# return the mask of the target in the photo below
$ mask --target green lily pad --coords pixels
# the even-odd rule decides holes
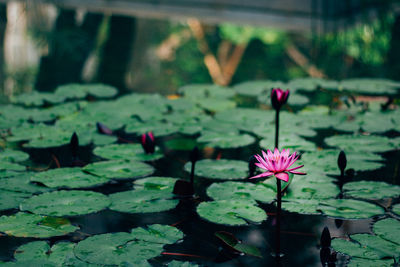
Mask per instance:
[[[33,241],[20,246],[16,249],[14,253],[14,257],[18,262],[25,261],[33,261],[37,260],[46,261],[56,264],[58,266],[66,266],[66,261],[72,258],[78,260],[75,256],[73,252],[73,248],[75,247],[76,243],[62,241],[54,244],[51,248],[47,241]]]
[[[164,136],[170,135],[178,132],[178,127],[174,124],[170,123],[166,123],[158,121],[155,121],[141,122],[137,120],[131,119],[133,120],[128,121],[125,128],[125,132],[130,133],[134,133],[140,135],[147,132],[151,132],[153,133],[155,137]]]
[[[195,102],[202,108],[208,111],[213,112],[218,112],[231,109],[236,107],[236,102],[235,102],[231,100],[214,98],[200,98],[198,99],[194,99]]]
[[[294,135],[294,134],[299,136],[312,137],[316,136],[316,132],[312,129],[305,126],[300,125],[302,124],[297,125],[291,124],[281,124],[280,127],[280,138],[285,137],[290,137]],[[258,136],[261,137],[269,139],[274,138],[275,138],[275,127],[274,123],[269,123],[271,124],[266,124],[258,125],[252,128],[248,128],[246,131],[252,132]],[[285,120],[280,119],[283,121]]]
[[[305,165],[304,170],[307,173],[309,170],[315,172],[322,172],[326,173],[337,174],[340,172],[337,164],[337,160],[340,150],[335,150],[328,149],[324,150],[320,150],[309,153],[302,154],[301,163]],[[347,169],[353,169],[357,171],[362,171],[373,170],[378,169],[384,166],[383,162],[383,158],[379,155],[371,153],[365,152],[349,152],[345,151],[347,159]]]
[[[322,213],[318,210],[318,208],[320,201],[316,199],[292,199],[289,201],[283,200],[282,205],[282,209],[291,212],[308,215],[317,215]]]
[[[190,151],[194,149],[194,147],[198,146],[197,141],[191,138],[181,137],[183,138],[175,138],[168,140],[164,142],[165,145],[168,149],[175,150]]]
[[[135,180],[133,183],[135,189],[152,190],[163,191],[167,191],[172,192],[176,181],[178,180],[178,178],[151,176],[153,177],[149,177],[141,179]]]
[[[256,97],[260,95],[261,94],[266,94],[264,95],[270,94],[272,88],[283,88],[286,86],[284,82],[279,81],[265,80],[256,80],[258,81],[253,81],[243,82],[235,85],[233,88],[238,94],[247,96]]]
[[[236,160],[227,160],[223,159],[219,160],[204,159],[197,162],[195,169],[195,175],[201,177],[212,179],[238,180],[245,179],[248,175],[248,166],[247,162]],[[191,162],[187,162],[184,167],[185,171],[190,172],[191,170]]]
[[[295,178],[288,188],[286,193],[282,199],[292,201],[290,200],[307,199],[328,199],[335,198],[340,192],[339,188],[331,182],[323,182],[319,183],[311,182],[304,180],[300,176]]]
[[[31,196],[31,194],[24,193],[20,192],[16,192],[3,190],[0,190],[0,210],[6,210],[14,208],[18,208],[19,205],[22,201]]]
[[[239,240],[232,234],[228,232],[220,231],[215,233],[215,236],[218,238],[228,246],[232,249],[238,252],[253,256],[262,258],[262,255],[260,251],[257,247],[249,245],[243,243]]]
[[[381,267],[392,267],[393,265],[393,259],[375,260],[371,259],[353,258],[348,262],[349,263],[345,266],[350,267],[374,267],[378,266]]]
[[[0,217],[0,231],[8,235],[18,237],[47,238],[57,236],[62,236],[75,231],[79,228],[70,224],[69,220],[62,218],[58,218],[20,212],[13,215]]]
[[[157,224],[147,226],[147,229],[139,228],[132,229],[131,233],[122,232],[116,233],[111,233],[96,235],[88,238],[78,243],[74,250],[75,254],[80,260],[94,264],[107,265],[113,265],[132,264],[134,267],[137,262],[144,261],[160,255],[163,250],[164,245],[174,243],[183,237],[183,233],[174,227],[163,225],[158,225]]]
[[[340,89],[358,93],[377,95],[388,94],[396,94],[397,92],[396,88],[400,87],[398,82],[386,79],[370,78],[353,78],[351,79],[347,79],[340,82],[339,87]]]
[[[400,186],[388,184],[384,182],[370,181],[359,181],[355,182],[351,182],[344,184],[343,189],[345,195],[350,197],[364,199],[370,199],[370,200],[387,198],[396,197],[400,195]]]
[[[167,264],[169,265],[166,266],[171,267],[199,267],[199,265],[194,263],[188,262],[183,262],[174,260]]]
[[[97,176],[86,173],[83,172],[81,168],[61,168],[53,169],[38,173],[34,175],[30,178],[32,181],[41,183],[48,187],[53,188],[83,188],[90,187],[106,183],[110,180],[105,177]]]
[[[0,161],[0,171],[25,171],[26,169],[26,167],[22,165],[15,163],[4,161]]]
[[[31,183],[30,180],[32,173],[28,172],[24,172],[17,175],[5,178],[0,179],[0,187],[3,191],[4,190],[33,194],[46,192],[51,190],[51,189]]]
[[[106,85],[102,84],[68,84],[57,87],[55,95],[61,96],[65,98],[74,99],[78,99],[83,98],[89,95],[100,98],[109,98],[114,96],[118,93],[117,89],[111,86]]]
[[[32,197],[24,201],[20,205],[20,209],[23,211],[29,211],[36,214],[55,216],[75,216],[88,214],[100,211],[106,208],[110,205],[110,201],[107,196],[100,193],[89,191],[79,191],[75,190],[67,191],[63,190],[61,191],[57,191],[45,193]]]
[[[191,85],[187,85],[178,89],[178,92],[182,94],[186,97],[192,100],[195,100],[201,98],[219,99],[230,98],[234,96],[235,95],[235,91],[226,87],[218,86],[220,85],[206,84],[195,84]]]
[[[232,182],[228,181],[228,182],[219,183],[215,183],[210,186],[207,190],[207,195],[215,200],[229,200],[233,199],[238,200],[256,200],[265,203],[269,203],[273,202],[276,196],[276,192],[273,190],[261,184],[257,184],[237,182]]]
[[[62,103],[65,99],[65,97],[60,95],[50,93],[46,93],[34,91],[27,93],[25,93],[12,97],[11,100],[13,103],[22,104],[26,106],[41,106],[45,104],[46,102],[54,104],[58,103]]]
[[[4,149],[6,150],[0,151],[0,163],[1,161],[14,162],[20,162],[29,159],[29,154],[26,153],[22,151],[8,149]]]
[[[176,199],[171,199],[174,197],[172,190],[135,190],[127,191],[116,193],[109,195],[111,202],[110,210],[115,210],[120,212],[133,213],[142,213],[157,212],[166,211],[175,208],[180,201]]]
[[[146,154],[140,144],[114,144],[109,146],[98,147],[93,150],[93,153],[98,156],[105,159],[118,160],[131,160],[146,161],[150,161],[159,159],[163,157],[163,155],[157,147],[155,153],[151,154]]]
[[[331,199],[327,200],[322,200],[318,208],[318,209],[322,211],[325,215],[337,218],[352,219],[366,219],[378,215],[384,214],[384,209],[376,205],[363,201],[356,200],[350,199]]]
[[[366,136],[362,135],[337,135],[325,139],[326,144],[330,146],[337,147],[346,152],[361,151],[378,153],[376,152],[384,152],[396,149],[391,143],[389,138],[382,136],[370,135]]]
[[[206,144],[204,145],[208,147],[229,148],[236,148],[246,146],[251,144],[255,142],[255,138],[249,135],[245,134],[231,134],[227,133],[217,132],[205,131],[207,132],[202,132],[202,134],[197,140],[197,142],[204,143]]]
[[[118,179],[127,179],[138,178],[150,175],[154,172],[154,168],[147,164],[140,162],[135,161],[114,160],[108,161],[98,162],[87,165],[83,168],[84,171],[98,176],[105,177],[111,179],[113,178]]]
[[[264,210],[256,206],[254,201],[242,200],[233,200],[222,200],[207,202],[202,202],[197,208],[197,212],[201,218],[214,223],[228,225],[232,226],[245,225],[249,222],[254,223],[260,223],[268,218]]]
[[[392,206],[392,211],[397,214],[400,215],[400,203],[398,204],[396,204]]]
[[[362,266],[392,266],[393,258],[398,258],[400,255],[400,241],[399,237],[400,229],[400,222],[391,218],[378,221],[373,225],[373,232],[377,235],[363,234],[354,234],[349,237],[353,240],[351,241],[336,238],[332,240],[332,248],[341,253],[351,256],[350,266],[360,266],[359,264],[367,264]]]
[[[283,148],[288,149],[292,151],[315,151],[317,148],[315,144],[300,137],[296,135],[292,134],[292,135],[279,136],[279,146],[282,150]],[[269,137],[261,140],[260,143],[260,147],[263,148],[270,148],[274,147],[274,145],[275,139],[273,135]]]

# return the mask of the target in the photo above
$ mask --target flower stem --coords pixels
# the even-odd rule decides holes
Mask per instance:
[[[280,179],[276,179],[277,183],[277,205],[276,224],[277,222],[276,229],[276,257],[277,263],[279,266],[280,260],[280,238],[281,218],[281,181]],[[278,148],[279,144],[279,109],[276,110],[275,129],[275,148],[280,149]]]
[[[195,166],[196,162],[192,162],[191,169],[190,178],[190,182],[193,186],[194,182],[194,178]]]

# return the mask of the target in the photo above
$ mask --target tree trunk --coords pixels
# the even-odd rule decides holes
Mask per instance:
[[[121,91],[126,91],[125,77],[129,64],[133,47],[132,45],[136,29],[136,20],[135,18],[120,16],[112,16],[110,20],[110,25],[108,38],[104,46],[99,65],[97,81],[117,87]]]
[[[5,77],[5,65],[4,50],[4,46],[5,34],[7,22],[7,5],[5,4],[0,4],[0,92],[4,93]]]
[[[96,38],[99,26],[104,15],[91,13],[86,14],[83,22],[81,26],[77,25],[75,19],[75,11],[71,10],[61,10],[57,18],[54,29],[52,33],[52,38],[49,44],[49,54],[41,58],[39,71],[37,77],[35,88],[40,91],[52,91],[58,86],[64,84],[81,82],[82,71],[84,64],[95,45]]]

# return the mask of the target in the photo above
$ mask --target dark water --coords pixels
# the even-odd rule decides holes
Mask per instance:
[[[270,253],[274,251],[275,229],[274,205],[261,205],[269,215],[268,219],[261,224],[238,227],[232,227],[214,224],[200,219],[194,209],[200,201],[209,200],[204,191],[212,182],[206,179],[198,178],[195,183],[198,198],[182,200],[176,209],[167,212],[140,214],[128,214],[107,210],[93,214],[69,218],[72,223],[80,226],[80,230],[67,236],[62,237],[50,238],[50,243],[66,240],[77,242],[91,235],[113,232],[129,231],[135,227],[156,223],[174,225],[185,233],[185,237],[182,241],[172,245],[165,246],[165,252],[189,254],[189,256],[163,255],[149,261],[155,266],[160,266],[173,259],[184,261],[193,261],[208,266],[275,266],[275,260]],[[282,230],[281,243],[282,251],[285,255],[282,260],[282,266],[321,266],[319,258],[319,241],[321,232],[325,226],[329,227],[332,237],[343,237],[353,233],[365,233],[370,232],[370,226],[374,219],[362,220],[345,220],[338,229],[334,219],[316,215],[308,216],[282,211]],[[189,174],[183,171],[183,166],[188,159],[190,152],[166,151],[166,157],[152,163],[157,170],[153,176],[168,176],[189,179]],[[383,154],[387,161],[386,167],[375,171],[358,173],[352,180],[383,180],[390,183],[399,184],[399,162],[400,152],[396,151]],[[218,231],[228,231],[244,242],[258,247],[263,254],[263,258],[233,255],[222,249],[221,243],[213,234]],[[69,149],[65,146],[59,148],[36,150],[28,150],[35,164],[45,164],[51,161],[51,154],[55,154],[59,159],[62,165],[68,165],[70,156]],[[203,152],[204,156],[214,158],[218,156],[229,159],[247,159],[259,148],[255,145],[240,149]],[[14,250],[20,245],[35,239],[0,236],[0,260],[11,260]],[[107,194],[122,191],[130,190],[132,186],[132,180],[114,181],[106,185],[89,189]],[[85,162],[97,160],[91,153],[91,147],[80,147],[80,156]],[[332,131],[320,131],[316,144],[326,136],[331,135]],[[344,266],[346,258],[342,256],[338,258],[337,266]],[[11,210],[0,213],[1,215],[14,213],[18,210]],[[159,145],[163,146],[163,140],[157,140]],[[132,136],[127,138],[134,140]]]

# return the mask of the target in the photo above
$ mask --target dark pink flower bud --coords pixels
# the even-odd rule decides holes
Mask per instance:
[[[99,133],[107,135],[112,135],[113,133],[114,132],[105,125],[99,122],[96,123],[97,130]]]
[[[289,95],[289,90],[287,90],[285,91],[279,88],[273,88],[271,92],[271,101],[272,105],[275,110],[280,110],[281,107],[287,102]]]
[[[147,154],[151,154],[154,153],[155,149],[155,141],[154,136],[152,132],[150,132],[143,134],[141,137],[141,143],[144,150]]]

